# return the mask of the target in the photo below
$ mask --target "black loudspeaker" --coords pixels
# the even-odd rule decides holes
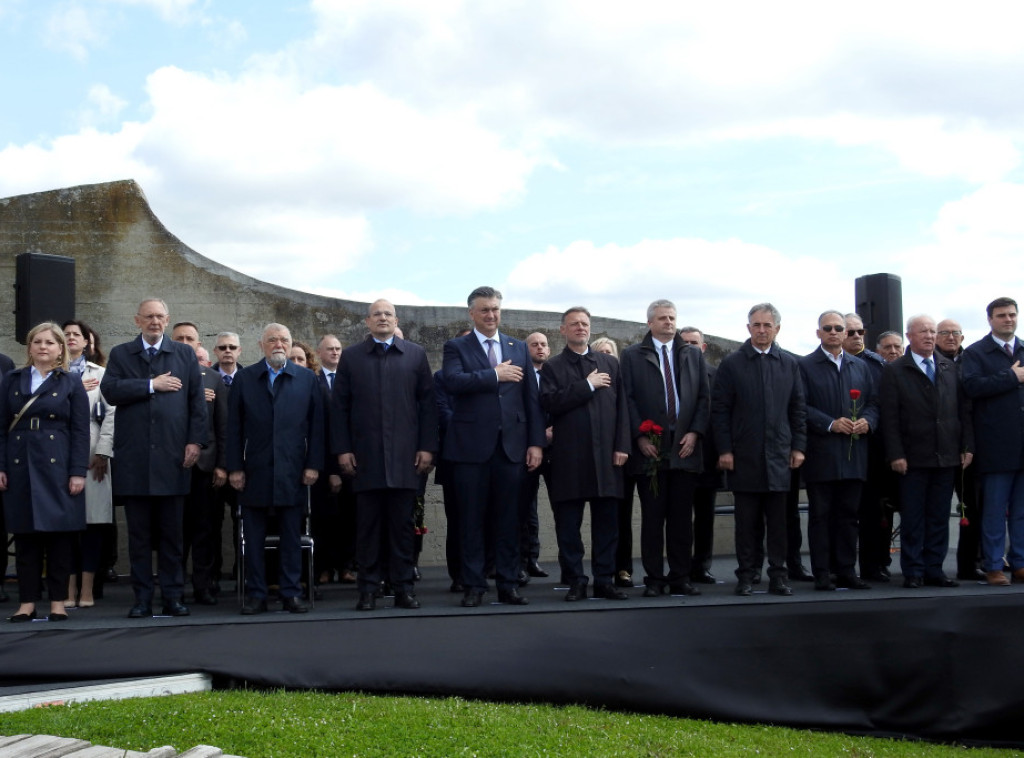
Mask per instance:
[[[75,318],[75,262],[73,258],[39,253],[24,253],[16,256],[15,311],[15,335],[18,342],[25,345],[28,332],[39,323],[50,320],[59,324]]]
[[[903,335],[902,294],[901,277],[891,274],[879,273],[860,277],[855,280],[855,289],[856,311],[863,321],[866,329],[865,342],[867,349],[874,350],[879,335],[886,331],[894,331]]]

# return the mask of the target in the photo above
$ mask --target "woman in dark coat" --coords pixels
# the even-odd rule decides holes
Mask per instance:
[[[26,622],[36,618],[36,603],[42,599],[42,576],[45,559],[47,596],[50,602],[49,621],[67,620],[66,605],[74,533],[86,528],[84,490],[89,461],[90,438],[89,401],[81,380],[67,372],[68,353],[62,329],[55,323],[42,323],[28,333],[28,365],[10,372],[5,378],[0,397],[0,490],[5,491],[4,507],[8,530],[15,535],[16,557],[20,605],[10,622]]]

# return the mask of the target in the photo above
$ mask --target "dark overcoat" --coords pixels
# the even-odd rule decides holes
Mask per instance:
[[[665,430],[661,439],[661,470],[669,468],[700,473],[703,467],[703,451],[702,438],[709,432],[710,392],[706,362],[699,348],[687,344],[677,334],[672,345],[674,377],[679,398],[678,412],[676,419],[669,419],[666,405],[665,382],[659,358],[652,339],[649,331],[640,343],[626,347],[621,356],[622,375],[627,397],[632,445],[629,466],[633,476],[646,472],[647,458],[640,452],[639,441],[645,435],[638,429],[645,420],[651,420]],[[697,433],[699,439],[693,453],[684,460],[678,457],[679,444],[683,436],[691,432]]]
[[[192,473],[183,466],[186,444],[205,446],[209,440],[206,405],[200,367],[193,349],[164,335],[159,352],[151,360],[140,337],[112,348],[101,384],[102,395],[117,408],[114,439],[113,492],[115,496],[179,496],[189,494]],[[152,378],[169,372],[182,381],[181,389],[173,392],[150,392],[149,385]]]
[[[593,351],[581,356],[567,347],[560,354],[551,358],[540,372],[540,403],[553,425],[553,439],[547,451],[550,459],[549,494],[551,501],[599,498],[621,498],[623,494],[623,466],[613,466],[614,452],[630,453],[629,416],[619,362],[613,356]],[[612,386],[592,391],[586,377],[595,370],[610,374]]]
[[[225,386],[219,373],[213,368],[200,366],[204,389],[211,389],[215,392],[213,401],[207,401],[208,436],[206,446],[202,449],[196,465],[204,472],[212,473],[216,467],[226,470],[225,448],[228,418],[228,402],[229,388]]]
[[[1015,337],[1013,358],[1007,355],[989,334],[965,349],[959,363],[964,389],[972,402],[974,431],[977,447],[975,465],[979,474],[1006,472],[1024,470],[1024,385],[1018,380],[1011,367],[1017,360],[1024,366],[1024,346]]]
[[[789,465],[791,450],[806,452],[807,442],[805,396],[797,358],[773,343],[768,353],[762,357],[748,339],[739,349],[724,358],[718,368],[712,393],[712,423],[716,444],[721,454],[733,453],[734,469],[728,476],[729,489],[742,492],[784,492],[790,490],[792,474]]]
[[[894,361],[883,374],[881,389],[881,412],[885,422],[882,426],[887,462],[905,458],[910,468],[960,467],[962,453],[974,451],[974,437],[969,402],[962,388],[957,365],[937,352],[934,355],[936,378],[934,385],[917,365],[912,355],[907,354]]]
[[[31,396],[31,369],[14,369],[6,375],[0,397],[0,464],[8,477],[8,489],[3,498],[7,530],[14,534],[38,532],[61,532],[82,530],[86,527],[85,492],[71,497],[68,488],[70,476],[86,477],[88,471],[90,440],[90,418],[88,397],[79,378],[60,369],[53,370],[37,390],[37,398],[10,431],[10,424]]]
[[[527,447],[543,447],[546,441],[544,419],[539,403],[539,389],[532,373],[532,366],[525,343],[498,332],[496,338],[501,344],[503,359],[523,369],[523,380],[518,382],[499,382],[474,332],[448,341],[443,348],[443,380],[453,407],[444,443],[444,457],[456,463],[482,463],[490,459],[500,440],[505,454],[511,462],[525,462]]]
[[[269,383],[269,368],[266,361],[260,361],[236,373],[230,392],[226,460],[228,472],[243,471],[246,478],[245,487],[238,495],[238,502],[245,507],[301,506],[306,503],[306,488],[302,483],[304,469],[321,471],[324,464],[324,443],[323,396],[316,375],[310,370],[287,361],[275,381],[272,392]]]
[[[438,453],[438,413],[433,380],[425,351],[418,345],[397,337],[386,351],[371,336],[364,341],[343,351],[334,382],[331,413],[332,453],[336,455],[351,453],[356,457],[356,472],[352,481],[355,492],[384,489],[419,489],[421,477],[414,466],[417,451]]]
[[[801,469],[804,482],[824,482],[851,479],[864,481],[867,477],[869,436],[877,432],[879,421],[877,389],[871,370],[865,360],[844,352],[840,371],[821,348],[799,359],[807,409],[807,442],[806,459]],[[859,390],[860,396],[856,402],[856,418],[867,420],[871,431],[869,435],[860,435],[854,440],[851,436],[828,431],[834,420],[841,417],[852,418],[854,407],[850,394],[850,390]]]

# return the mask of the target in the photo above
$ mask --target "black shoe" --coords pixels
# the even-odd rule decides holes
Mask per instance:
[[[191,615],[189,609],[179,600],[165,600],[162,607],[162,615],[176,617],[183,617]]]
[[[305,601],[298,597],[286,597],[282,598],[282,610],[284,610],[294,614],[302,614],[310,612],[309,606]]]
[[[669,585],[669,594],[674,595],[697,596],[702,595],[701,591],[688,582],[683,582]]]
[[[37,618],[35,610],[34,610],[29,613],[22,613],[13,615],[7,619],[11,623],[22,623],[29,622]]]
[[[376,604],[376,599],[374,593],[368,592],[361,592],[356,606],[356,611],[370,611],[375,610]]]
[[[470,589],[465,591],[461,604],[464,607],[471,608],[480,606],[482,604],[484,592]]]
[[[889,583],[891,580],[887,572],[883,572],[882,570],[875,570],[864,575],[861,577],[872,582],[881,583]]]
[[[421,607],[419,602],[413,594],[406,592],[397,592],[395,596],[394,605],[397,608],[415,610]]]
[[[940,576],[938,577],[925,577],[923,582],[925,586],[948,588],[958,587],[960,583],[946,576]]]
[[[390,584],[384,581],[381,581],[375,594],[376,598],[382,598],[390,596],[394,594]]]
[[[517,576],[517,583],[519,587],[523,587],[530,583],[530,576],[525,569],[520,569],[520,570]]]
[[[782,577],[774,577],[770,579],[769,586],[769,593],[780,596],[790,596],[793,594],[791,588]]]
[[[976,568],[966,571],[958,571],[957,575],[957,579],[963,581],[985,581],[986,577],[985,572],[980,569]]]
[[[757,585],[761,584],[762,580],[762,571],[756,571],[753,576],[751,582],[753,585]]]
[[[255,615],[264,613],[268,610],[266,598],[247,597],[240,611],[241,615]]]
[[[583,581],[577,581],[570,586],[564,598],[566,602],[573,602],[587,599],[587,582]]]
[[[116,571],[113,567],[109,567],[106,571],[104,578],[106,582],[113,583],[117,583],[119,578]]]
[[[814,585],[814,589],[817,591],[836,591],[836,585],[831,580],[831,578],[828,572],[822,572],[815,578]]]
[[[712,585],[717,583],[717,578],[706,569],[702,569],[691,573],[690,577],[692,582]]]
[[[735,590],[735,594],[738,596],[748,597],[752,595],[753,590],[751,584],[747,582],[741,582],[737,584]]]
[[[649,584],[646,585],[642,596],[646,598],[659,597],[662,593],[662,587],[658,585]]]
[[[628,594],[617,588],[612,584],[595,585],[593,592],[593,598],[612,600],[625,600],[629,598]]]
[[[201,605],[212,606],[218,604],[218,599],[208,590],[201,590],[194,593],[194,602]]]
[[[127,617],[131,619],[149,618],[153,616],[152,609],[150,605],[146,603],[136,603],[130,610]]]
[[[50,613],[48,616],[48,620],[52,622],[59,622],[68,620],[68,613]]]
[[[860,590],[867,590],[871,589],[871,585],[866,582],[856,575],[841,575],[836,578],[835,586],[849,589]]]
[[[418,566],[414,565],[413,568],[413,581],[420,581],[422,578],[422,576]]]
[[[805,581],[810,582],[815,581],[815,577],[801,564],[789,569],[787,573],[790,581]]]
[[[450,586],[449,591],[453,593],[461,594],[465,592],[465,588],[463,584],[457,581],[453,581]]]
[[[527,573],[532,577],[536,577],[541,578],[549,576],[549,573],[542,568],[536,560],[527,563],[526,568]]]
[[[525,605],[529,602],[527,598],[519,594],[516,588],[511,589],[498,592],[498,599],[500,603],[512,605]]]
[[[621,570],[617,572],[617,573],[614,579],[614,584],[616,587],[627,588],[631,588],[635,586],[629,571]]]
[[[905,577],[903,583],[903,587],[909,589],[920,589],[922,586],[921,579],[917,577]]]

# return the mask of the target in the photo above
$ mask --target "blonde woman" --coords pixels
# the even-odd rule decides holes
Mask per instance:
[[[57,324],[45,322],[30,330],[27,339],[28,364],[7,374],[0,395],[0,490],[8,493],[3,502],[8,530],[15,535],[15,556],[21,605],[9,620],[15,623],[36,619],[36,605],[42,598],[44,564],[50,621],[67,621],[65,603],[71,566],[74,535],[85,528],[84,486],[89,460],[89,401],[81,380],[68,372],[68,354],[63,331]]]
[[[591,349],[597,352],[605,353],[611,355],[616,358],[618,358],[618,351],[616,343],[608,337],[601,337],[591,342]]]

